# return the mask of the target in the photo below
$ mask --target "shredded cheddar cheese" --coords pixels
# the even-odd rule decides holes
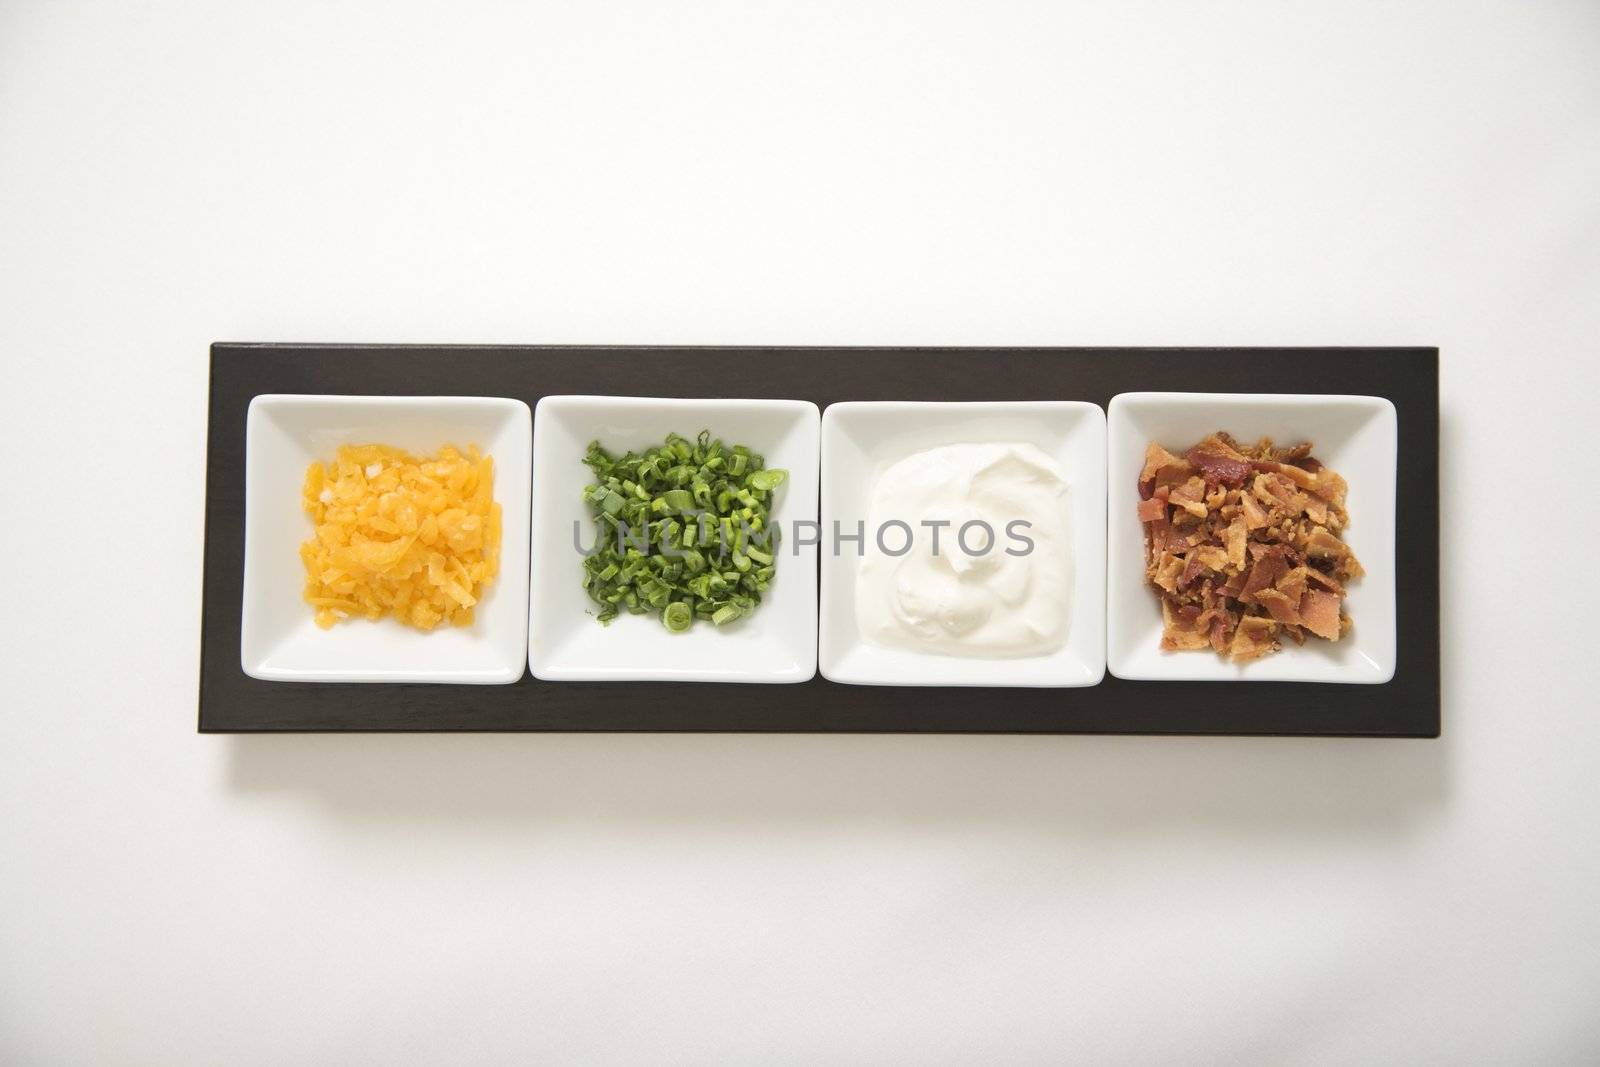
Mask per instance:
[[[390,614],[403,623],[428,632],[445,620],[460,627],[472,624],[474,607],[497,573],[501,531],[501,508],[493,499],[493,464],[472,445],[465,454],[448,445],[433,457],[418,457],[382,444],[342,446],[334,463],[312,462],[306,473],[302,502],[315,527],[315,536],[300,547],[307,574],[303,598],[316,610],[316,623],[325,629],[358,614],[374,621]]]

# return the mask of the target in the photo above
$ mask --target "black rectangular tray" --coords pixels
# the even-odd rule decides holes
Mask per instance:
[[[199,726],[202,732],[329,731],[682,731],[1120,733],[1438,737],[1440,727],[1438,460],[1438,350],[1433,348],[773,348],[215,344],[211,360]],[[245,676],[240,665],[246,412],[252,397],[264,393],[506,396],[533,404],[547,393],[810,399],[820,406],[843,400],[997,401],[1023,399],[1083,399],[1105,406],[1118,392],[1187,389],[1212,392],[1345,393],[1388,397],[1397,408],[1399,439],[1396,530],[1398,659],[1395,678],[1383,685],[1121,681],[1108,675],[1098,687],[1069,689],[847,686],[817,678],[800,685],[540,682],[527,675],[511,686],[262,682]]]

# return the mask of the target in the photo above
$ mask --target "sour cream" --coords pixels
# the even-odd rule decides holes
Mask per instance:
[[[856,586],[856,615],[863,638],[878,645],[954,656],[1019,657],[1046,655],[1062,647],[1068,631],[1073,569],[1068,519],[1068,487],[1058,464],[1042,450],[1025,443],[952,444],[913,454],[885,469],[871,492]]]

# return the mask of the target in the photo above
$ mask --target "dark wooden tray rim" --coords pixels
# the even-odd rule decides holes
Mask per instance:
[[[218,343],[211,350],[199,725],[201,732],[466,731],[671,731],[1182,734],[1437,737],[1440,729],[1438,458],[1438,350],[1434,348],[875,348],[344,345]],[[508,686],[265,683],[247,677],[240,668],[246,411],[252,397],[265,393],[507,396],[534,404],[544,394],[594,394],[811,399],[820,406],[844,400],[992,401],[1041,398],[1087,400],[1105,406],[1118,392],[1187,389],[1212,392],[1346,393],[1389,397],[1398,411],[1397,558],[1407,563],[1396,575],[1398,666],[1388,684],[1129,682],[1109,676],[1097,687],[1072,689],[873,687],[838,685],[818,677],[801,685],[730,685],[663,683],[546,683],[527,676]]]

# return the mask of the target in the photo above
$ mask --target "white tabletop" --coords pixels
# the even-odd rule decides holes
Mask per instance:
[[[23,1064],[876,1062],[1555,1063],[1599,1055],[1600,712],[1594,695],[1596,339],[1600,324],[1600,7],[1586,3],[1225,4],[670,4],[156,3],[7,4],[0,12],[0,420],[9,449],[2,537],[10,606],[0,617],[0,1061]],[[1443,349],[1444,737],[1434,742],[1056,737],[654,736],[196,736],[207,344],[215,340],[1020,344],[1429,344]]]

